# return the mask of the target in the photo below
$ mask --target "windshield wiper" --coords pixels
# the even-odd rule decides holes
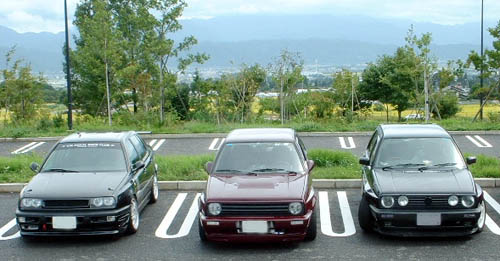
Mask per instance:
[[[421,171],[426,170],[430,168],[444,167],[453,166],[454,166],[458,163],[441,163],[439,164],[435,164],[431,166],[420,167],[418,170]]]
[[[388,166],[382,168],[383,171],[384,169],[384,171],[388,169],[391,169],[399,167],[416,167],[426,165],[422,163],[403,163],[405,164],[400,164]]]
[[[297,174],[297,172],[296,171],[288,170],[280,168],[262,168],[264,169],[260,169],[252,170],[251,173],[260,172],[273,172],[275,171],[280,172],[284,172],[290,174]]]
[[[42,172],[69,172],[73,173],[80,172],[75,170],[71,170],[60,168],[53,168],[45,170]]]

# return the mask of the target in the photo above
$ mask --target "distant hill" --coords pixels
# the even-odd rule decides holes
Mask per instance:
[[[185,29],[174,36],[177,40],[187,35],[194,35],[200,42],[193,50],[207,53],[212,57],[204,66],[231,66],[231,61],[236,65],[243,63],[258,63],[266,65],[284,49],[301,52],[306,64],[337,65],[351,65],[374,61],[378,56],[391,53],[404,43],[404,37],[412,21],[406,20],[387,20],[353,16],[339,17],[323,15],[289,16],[264,16],[249,15],[217,17],[212,19],[200,19],[182,20]],[[0,26],[0,69],[5,66],[3,57],[12,45],[17,45],[17,57],[30,62],[34,70],[46,73],[61,73],[63,60],[62,49],[64,42],[64,33],[18,33],[8,28]],[[469,24],[450,26],[425,23],[413,23],[418,34],[422,32],[432,32],[434,40],[433,53],[442,60],[465,58],[472,49],[479,50],[479,24]],[[490,46],[491,38],[485,32],[485,43]]]

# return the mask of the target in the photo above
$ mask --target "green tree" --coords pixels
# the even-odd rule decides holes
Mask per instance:
[[[342,71],[335,73],[333,77],[334,79],[332,86],[333,96],[333,100],[341,109],[343,117],[347,115],[349,111],[353,111],[359,108],[359,101],[357,97],[357,91],[359,84],[359,78],[352,72],[344,68]]]

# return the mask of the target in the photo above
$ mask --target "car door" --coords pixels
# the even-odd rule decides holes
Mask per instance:
[[[140,159],[139,153],[138,153],[130,139],[131,138],[127,138],[124,143],[127,153],[129,164],[131,165],[132,177],[132,181],[136,190],[136,194],[138,202],[143,202],[145,195],[145,187],[146,183],[144,181],[145,177],[144,172],[145,174],[146,168],[145,167],[138,169],[134,170],[135,165]]]
[[[130,137],[131,141],[139,155],[140,160],[142,160],[145,165],[144,172],[141,176],[140,180],[145,189],[145,195],[149,192],[152,185],[153,177],[155,172],[153,158],[153,154],[152,150],[148,149],[145,144],[142,140],[138,135],[134,135]]]

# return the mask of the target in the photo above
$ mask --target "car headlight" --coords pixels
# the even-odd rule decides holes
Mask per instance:
[[[398,204],[403,207],[407,206],[409,202],[409,201],[408,197],[403,195],[404,196],[400,196],[398,199]]]
[[[90,202],[92,208],[107,208],[114,207],[116,203],[116,201],[114,197],[100,197],[98,198],[92,198]]]
[[[216,216],[220,214],[222,210],[221,204],[217,203],[209,203],[208,206],[208,211],[210,215]]]
[[[475,202],[475,200],[473,196],[463,196],[461,200],[462,205],[467,208],[469,208],[473,206]]]
[[[448,204],[451,206],[456,206],[458,204],[459,200],[457,196],[453,195],[449,197],[448,200]]]
[[[29,198],[23,198],[21,201],[21,207],[24,208],[41,208],[42,204],[42,200],[41,199]]]
[[[383,196],[381,199],[381,205],[385,208],[389,208],[393,207],[394,203],[394,198],[390,196]]]
[[[298,202],[293,202],[289,204],[289,212],[293,215],[298,215],[302,213],[303,208],[302,203]]]

